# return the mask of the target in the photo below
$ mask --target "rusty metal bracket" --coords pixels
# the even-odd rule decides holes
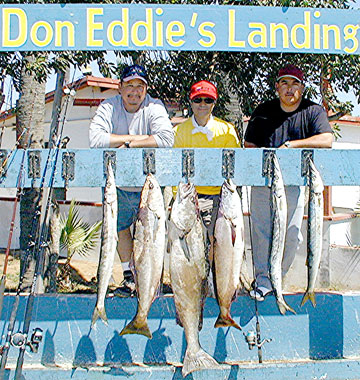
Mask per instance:
[[[301,176],[304,177],[308,174],[309,168],[309,160],[312,160],[313,162],[313,154],[314,154],[313,150],[309,150],[305,149],[306,150],[302,150],[301,161]]]
[[[188,149],[183,149],[182,152],[182,176],[186,178],[186,180],[187,180],[195,175],[194,156],[194,150]]]
[[[155,166],[155,149],[143,149],[143,173],[146,175],[151,174],[155,174],[156,171]]]
[[[7,163],[7,151],[2,149],[1,151],[0,149],[0,177],[2,177],[6,175]]]
[[[222,154],[222,176],[227,179],[229,178],[233,178],[234,177],[235,169],[235,151],[231,149],[223,149]]]
[[[111,162],[112,167],[114,175],[115,177],[116,175],[116,151],[104,151],[103,154],[103,172],[105,177],[107,177],[107,169],[109,161]]]
[[[264,150],[263,153],[262,173],[262,177],[267,177],[271,182],[273,170],[273,162],[275,154],[275,151],[273,150]]]
[[[33,150],[35,151],[28,151],[28,177],[33,179],[40,178],[41,174],[40,172],[41,168],[41,152],[37,150]]]
[[[64,180],[65,184],[65,188],[67,188],[69,184],[69,181],[73,181],[74,180],[75,172],[75,153],[73,152],[63,152],[62,157],[62,177]]]

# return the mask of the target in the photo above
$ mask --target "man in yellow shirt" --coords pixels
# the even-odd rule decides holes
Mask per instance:
[[[190,102],[193,115],[184,122],[176,126],[174,130],[175,138],[173,147],[178,148],[233,148],[240,147],[240,143],[233,125],[212,115],[212,112],[218,98],[217,88],[210,82],[203,80],[192,85],[190,92]],[[219,196],[221,187],[217,186],[196,186],[198,194],[200,213],[207,230],[208,235],[211,243],[210,256],[209,258],[212,263],[212,254],[213,236],[219,201]]]

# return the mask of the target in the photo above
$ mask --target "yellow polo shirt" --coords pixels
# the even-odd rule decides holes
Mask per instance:
[[[213,135],[210,141],[205,133],[197,132],[193,134],[194,126],[191,117],[184,122],[176,126],[174,129],[175,138],[173,148],[234,148],[241,147],[234,126],[230,123],[215,117],[214,116],[212,122],[208,124],[208,129],[211,129]],[[217,186],[196,186],[196,190],[200,194],[212,195],[220,193],[221,187]]]

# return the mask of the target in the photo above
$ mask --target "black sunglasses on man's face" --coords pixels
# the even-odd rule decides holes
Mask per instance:
[[[192,102],[198,104],[199,104],[203,101],[207,104],[213,104],[215,101],[215,99],[209,98],[202,98],[198,97],[194,99],[193,98]]]

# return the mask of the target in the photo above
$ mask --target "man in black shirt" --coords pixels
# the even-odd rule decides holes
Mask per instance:
[[[309,100],[303,98],[304,86],[304,74],[297,66],[289,65],[280,69],[275,86],[278,98],[260,104],[253,113],[249,122],[245,135],[245,147],[252,148],[260,147],[279,148],[331,148],[333,139],[332,131],[325,110],[319,105]],[[253,255],[257,288],[250,291],[250,296],[255,297],[261,302],[272,289],[268,273],[269,245],[271,234],[269,191],[268,187],[253,187],[251,198],[252,237]],[[287,273],[293,261],[302,240],[301,230],[304,208],[304,189],[296,186],[287,186],[286,191],[288,206],[288,221],[287,234],[282,268],[283,276]]]

